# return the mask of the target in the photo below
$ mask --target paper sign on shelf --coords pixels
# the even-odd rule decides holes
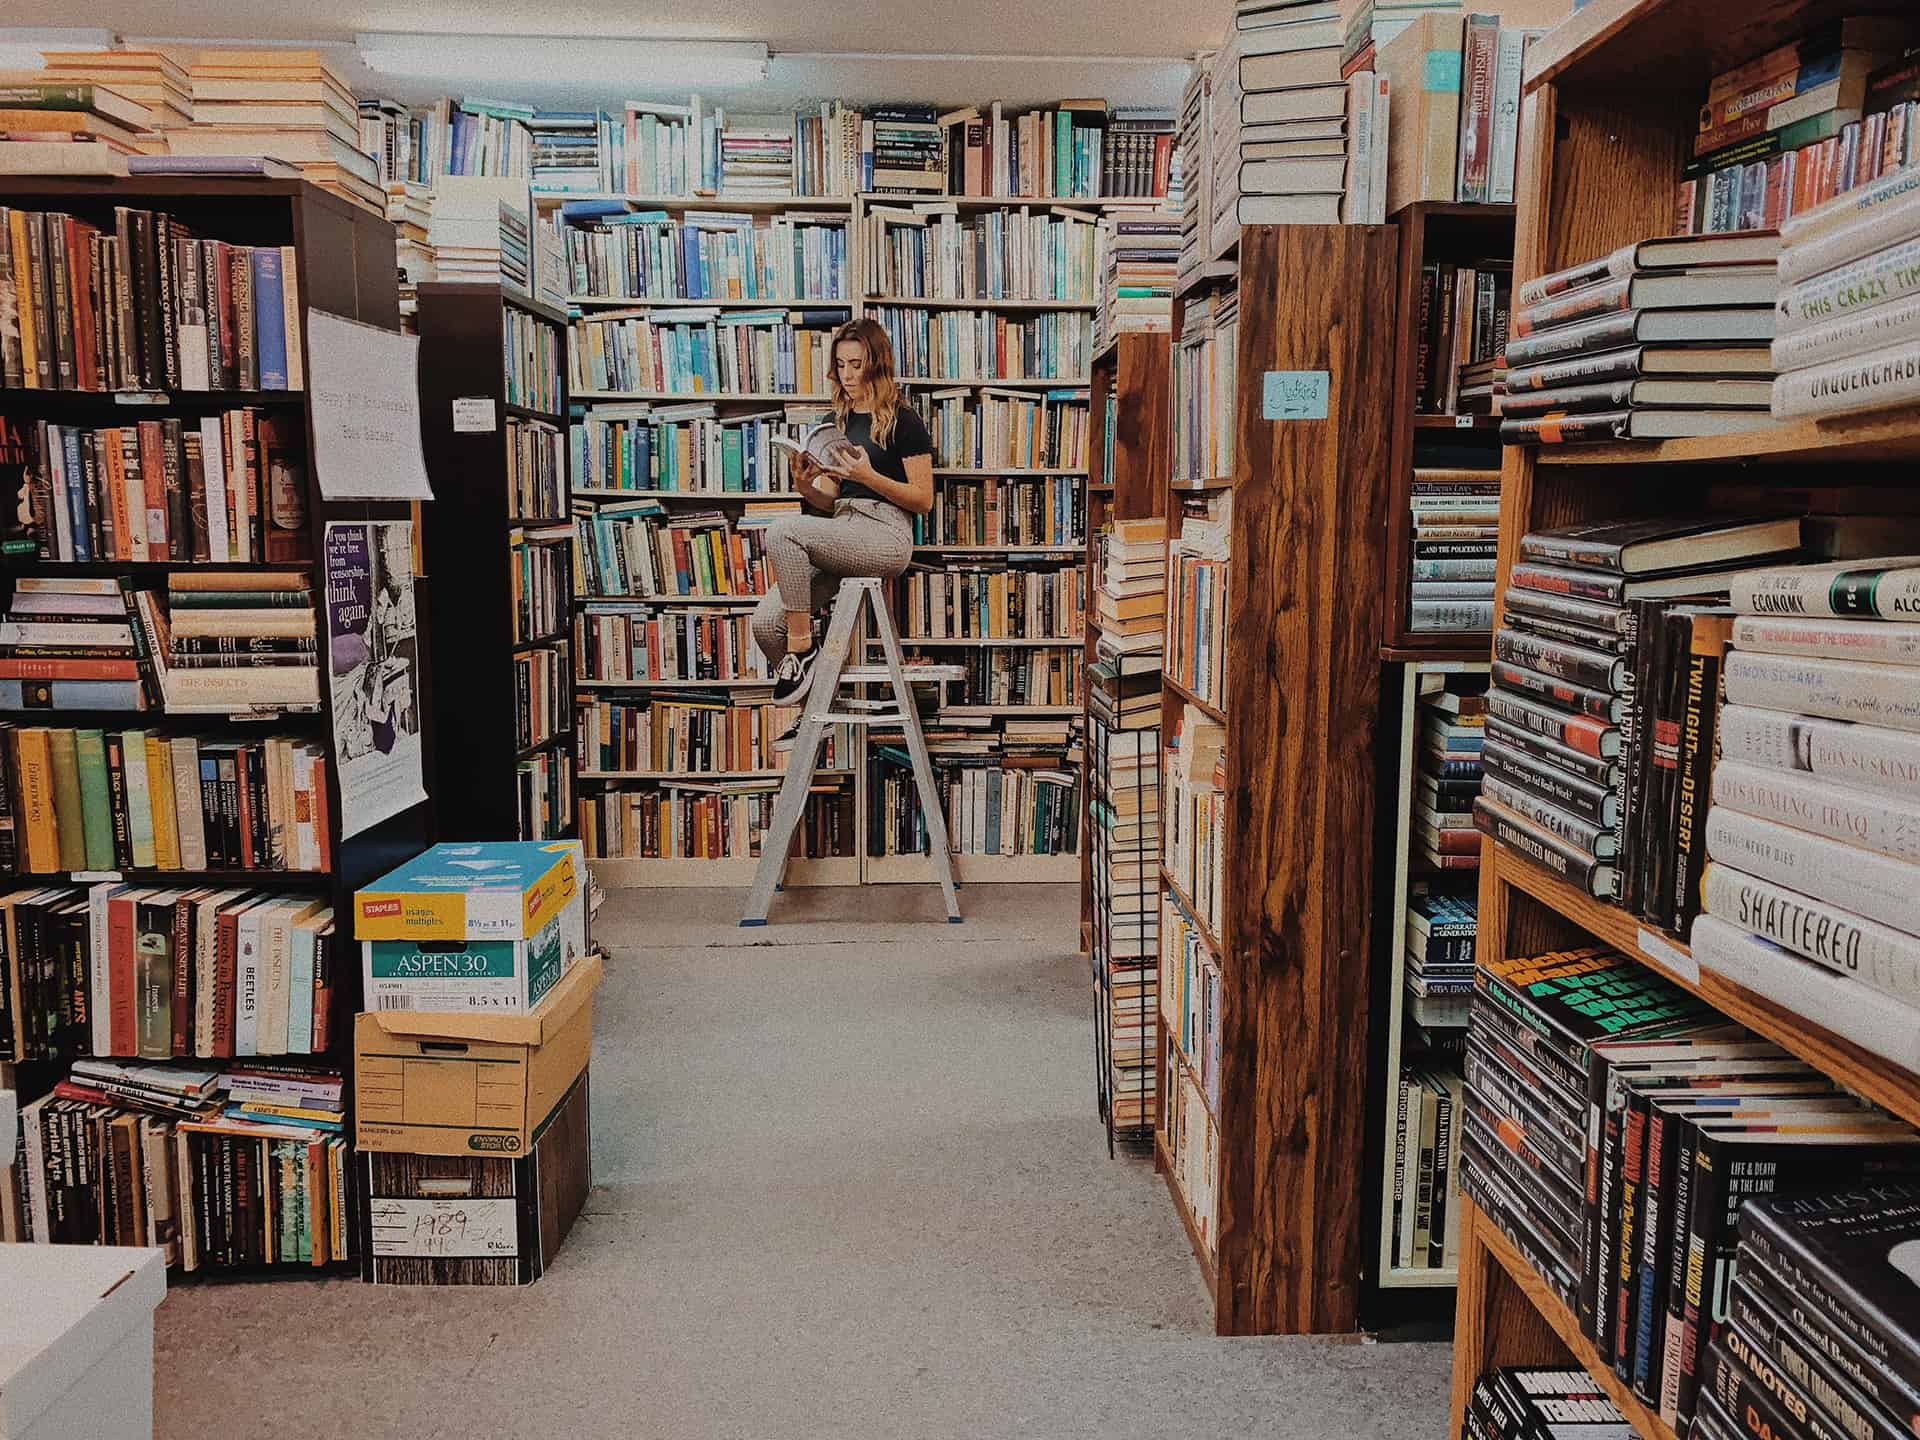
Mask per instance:
[[[1325,370],[1303,371],[1268,371],[1263,374],[1262,415],[1267,420],[1290,420],[1327,419],[1329,414],[1330,374]]]
[[[492,397],[455,397],[451,402],[452,426],[455,433],[490,433],[498,430],[495,405]]]
[[[307,313],[307,376],[314,444],[314,461],[322,496],[328,500],[432,500],[423,454],[418,393],[419,340],[314,309]]]

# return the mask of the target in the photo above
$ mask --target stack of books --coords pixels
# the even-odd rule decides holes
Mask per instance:
[[[1101,559],[1094,599],[1094,618],[1097,631],[1096,652],[1103,658],[1123,656],[1148,657],[1157,675],[1163,649],[1163,625],[1166,608],[1166,521],[1159,517],[1111,521],[1101,540]]]
[[[524,180],[448,175],[435,182],[432,190],[425,243],[434,256],[435,279],[494,285],[508,279],[525,290],[530,246],[526,212],[527,192]]]
[[[1713,770],[1701,917],[1692,926],[1698,962],[1902,1065],[1920,1066],[1920,951],[1920,862],[1904,836],[1920,816],[1920,791],[1910,762],[1920,755],[1920,627],[1912,623],[1920,590],[1920,565],[1869,561],[1742,573],[1732,582],[1732,647],[1724,661],[1725,704],[1717,718],[1721,758]]]
[[[1175,141],[1177,167],[1181,177],[1180,201],[1181,235],[1177,274],[1182,287],[1200,275],[1210,258],[1212,233],[1209,193],[1208,150],[1212,126],[1211,76],[1209,67],[1195,64],[1183,90]]]
[[[53,81],[43,78],[43,72],[0,73],[0,174],[125,174],[127,157],[150,149],[152,118],[149,108],[105,83]]]
[[[1730,1326],[1721,1333],[1712,1358],[1711,1397],[1696,1414],[1713,1412],[1725,1436],[1752,1432],[1728,1427],[1728,1416],[1755,1416],[1776,1434],[1789,1433],[1793,1416],[1806,1416],[1806,1431],[1896,1433],[1910,1431],[1920,1410],[1920,1354],[1903,1300],[1913,1287],[1910,1257],[1920,1245],[1920,1186],[1909,1180],[1878,1180],[1851,1193],[1826,1187],[1810,1194],[1770,1196],[1740,1208],[1738,1264],[1730,1297]]]
[[[1433,262],[1422,268],[1415,392],[1415,412],[1426,414],[1492,414],[1493,383],[1501,369],[1500,359],[1507,345],[1513,295],[1511,261],[1482,259],[1469,266]]]
[[[1457,1265],[1463,1079],[1453,1068],[1420,1064],[1405,1066],[1399,1077],[1395,1100],[1395,1135],[1391,1157],[1391,1209],[1387,1219],[1392,1231],[1392,1266],[1402,1270],[1444,1270]]]
[[[1320,0],[1276,4],[1271,0],[1243,0],[1236,8],[1236,28],[1212,61],[1210,247],[1217,254],[1236,237],[1241,224],[1335,224],[1340,220],[1347,173],[1345,130],[1348,88],[1340,73],[1342,25]]]
[[[1409,899],[1405,929],[1405,1011],[1414,1024],[1431,1031],[1466,1026],[1467,1004],[1472,992],[1477,931],[1477,898],[1471,891],[1456,893],[1432,888],[1432,882],[1421,882]]]
[[[1475,822],[1499,840],[1598,898],[1612,900],[1662,928],[1684,933],[1682,898],[1698,865],[1685,856],[1700,831],[1682,797],[1698,796],[1712,758],[1713,634],[1733,572],[1767,558],[1798,555],[1803,537],[1802,520],[1657,516],[1529,533],[1522,538],[1504,598],[1504,622],[1495,636],[1482,795],[1475,804]],[[1701,603],[1676,604],[1678,597],[1701,597]]]
[[[142,150],[151,152],[162,132],[190,125],[195,121],[189,73],[163,51],[147,49],[112,49],[108,50],[43,52],[43,67],[36,78],[45,83],[103,86],[147,108],[149,135],[140,142]]]
[[[1570,1424],[1578,1427],[1578,1433],[1623,1437],[1633,1434],[1632,1427],[1613,1402],[1584,1371],[1513,1368],[1508,1367],[1485,1374],[1475,1382],[1468,1409],[1467,1431],[1475,1435],[1523,1436],[1560,1434]]]
[[[22,577],[15,581],[9,611],[0,629],[0,707],[11,709],[88,710],[144,710],[153,704],[141,643],[122,584],[117,578]]]
[[[1497,562],[1500,474],[1497,470],[1420,467],[1415,468],[1410,497],[1412,524],[1409,623],[1410,631],[1475,633],[1491,631]]]
[[[1350,76],[1365,71],[1375,70],[1379,49],[1415,23],[1425,11],[1459,11],[1462,0],[1361,0],[1346,17],[1341,53],[1343,74]]]
[[[407,182],[389,182],[386,187],[388,219],[395,225],[397,265],[403,287],[437,279],[436,253],[429,239],[432,222],[433,192],[428,186]]]
[[[1096,349],[1103,347],[1121,333],[1170,333],[1174,285],[1180,245],[1180,221],[1176,213],[1165,211],[1134,213],[1120,211],[1105,217],[1102,250],[1104,262],[1098,296],[1095,336]]]
[[[728,115],[720,140],[720,194],[726,198],[774,198],[794,195],[793,164],[794,141],[790,123],[768,117],[755,122],[752,117]]]
[[[1909,48],[1920,43],[1920,26],[1908,17],[1863,15],[1831,20],[1809,33],[1716,75],[1709,83],[1678,190],[1675,228],[1692,234],[1778,227],[1788,218],[1905,166],[1916,154],[1911,134],[1916,99],[1920,99],[1920,64]]]
[[[1387,214],[1414,202],[1509,203],[1514,200],[1520,94],[1525,52],[1542,31],[1501,25],[1498,14],[1462,14],[1455,6],[1374,6],[1371,26],[1376,33],[1384,20],[1401,28],[1379,44],[1371,68],[1388,81],[1389,121],[1385,186]],[[1364,60],[1365,44],[1357,31],[1348,33],[1349,75]]]
[[[589,314],[572,322],[568,347],[573,395],[588,392],[730,396],[775,394],[825,397],[828,384],[828,341],[849,313],[843,306],[790,310],[778,307],[761,310],[675,308],[657,312],[642,308]],[[972,347],[961,357],[971,363],[984,358]],[[986,360],[1018,362],[1019,356],[991,355]],[[887,314],[898,323],[900,312],[895,306]]]
[[[940,195],[947,191],[946,137],[935,106],[912,104],[886,104],[869,108],[862,129],[863,170],[867,189],[881,194]]]
[[[1501,436],[1508,443],[1559,443],[1726,434],[1770,425],[1772,361],[1765,347],[1776,332],[1779,238],[1771,232],[1646,240],[1598,259],[1531,280],[1519,287],[1506,354],[1508,364]]]
[[[1098,194],[1109,197],[1173,198],[1176,113],[1169,107],[1128,105],[1114,105],[1107,129],[1103,173]],[[1177,214],[1177,202],[1170,207],[1170,213]]]
[[[1480,840],[1471,815],[1482,781],[1481,751],[1484,737],[1485,698],[1443,691],[1421,703],[1416,790],[1413,817],[1413,859],[1418,865],[1440,872],[1475,871],[1479,868]]]
[[[600,114],[596,111],[538,111],[526,125],[530,143],[529,183],[532,190],[549,193],[590,192],[602,188],[599,146]]]
[[[255,709],[311,708],[319,704],[316,613],[307,575],[303,571],[201,572],[182,570],[169,576],[165,614],[144,591],[134,597],[151,646],[160,685],[169,713],[232,713]]]
[[[1784,221],[1781,228],[1780,296],[1773,358],[1778,375],[1772,392],[1775,417],[1855,413],[1911,404],[1920,397],[1920,382],[1912,362],[1920,319],[1920,178],[1910,167],[1880,178],[1840,198]],[[1916,85],[1920,87],[1920,63],[1916,63]]]
[[[297,165],[304,177],[378,214],[386,213],[380,166],[362,150],[359,106],[345,80],[319,52],[296,50],[202,50],[190,70],[194,125],[165,132],[170,154],[178,156],[268,156]]]

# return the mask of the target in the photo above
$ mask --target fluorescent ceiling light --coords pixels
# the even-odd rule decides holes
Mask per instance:
[[[109,29],[69,27],[38,28],[0,27],[0,70],[38,70],[44,68],[44,52],[111,49],[115,34]]]
[[[666,84],[689,87],[751,84],[765,78],[768,53],[764,43],[657,40],[631,37],[381,33],[362,33],[355,37],[362,62],[374,72],[401,77],[457,80],[472,85],[547,85],[635,90]]]

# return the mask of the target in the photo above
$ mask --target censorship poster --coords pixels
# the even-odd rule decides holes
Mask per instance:
[[[338,757],[342,837],[351,837],[425,800],[423,754],[417,687],[418,636],[413,586],[412,525],[409,521],[330,522],[326,527],[324,564],[328,637],[330,700]]]

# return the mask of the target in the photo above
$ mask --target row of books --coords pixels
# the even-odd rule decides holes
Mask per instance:
[[[1218,1108],[1222,1051],[1221,1020],[1221,958],[1207,940],[1207,934],[1177,895],[1163,891],[1161,906],[1161,938],[1158,980],[1159,1013],[1172,1045],[1176,1046],[1181,1063],[1168,1071],[1170,1083],[1176,1074],[1193,1081],[1210,1114]]]
[[[1920,28],[1908,18],[1889,15],[1838,18],[1710,79],[1678,190],[1675,227],[1685,234],[1780,228],[1784,221],[1906,165],[1915,153],[1911,135],[1920,87],[1920,68],[1911,51],[1920,43]]]
[[[1395,1126],[1391,1157],[1390,1223],[1392,1266],[1405,1270],[1452,1270],[1457,1264],[1459,1221],[1459,1176],[1461,1171],[1464,1079],[1454,1070],[1445,1066],[1417,1064],[1402,1068],[1393,1098]]]
[[[576,397],[593,392],[766,394],[825,396],[830,366],[828,347],[832,331],[849,317],[845,309],[723,311],[680,309],[659,312],[637,309],[574,319],[569,336],[570,389]]]
[[[1069,767],[1044,768],[996,763],[994,755],[954,759],[931,747],[934,775],[953,854],[1014,857],[1076,854],[1079,848],[1080,776]],[[879,857],[927,854],[928,838],[909,756],[903,744],[878,735],[869,760],[868,820],[868,855]]]
[[[1084,312],[1047,312],[1024,318],[998,312],[943,310],[882,304],[870,306],[867,315],[887,332],[901,377],[916,380],[984,380],[1043,379],[1079,380],[1088,373],[1092,355],[1092,315]]]
[[[1417,710],[1415,793],[1412,798],[1411,858],[1416,866],[1432,872],[1477,871],[1481,846],[1471,813],[1483,781],[1482,760],[1487,704],[1486,695],[1444,689],[1424,699]]]
[[[952,300],[1056,300],[1066,303],[1092,303],[1100,273],[1102,232],[1097,215],[1056,208],[1053,212],[1002,209],[961,212],[950,203],[930,202],[908,207],[875,204],[867,209],[863,283],[868,296]]]
[[[1701,915],[1692,925],[1693,950],[1703,968],[1722,973],[1909,1069],[1920,1064],[1915,1023],[1920,1007],[1920,922],[1912,906],[1920,859],[1905,837],[1920,812],[1920,793],[1907,762],[1920,751],[1920,654],[1911,617],[1920,587],[1920,566],[1854,560],[1837,565],[1765,570],[1734,578],[1729,641],[1720,672],[1725,698],[1714,731],[1720,749],[1704,829],[1705,870],[1700,882]]]
[[[503,306],[503,378],[505,403],[556,416],[560,409],[561,348],[564,342],[560,330],[552,323],[512,305]]]
[[[928,429],[936,467],[960,469],[1084,469],[1088,454],[1088,401],[1084,392],[1069,388],[1040,392],[986,389],[916,390],[912,399]]]
[[[569,292],[574,296],[649,299],[808,301],[848,299],[848,215],[841,213],[790,212],[766,216],[723,211],[628,210],[624,201],[567,201],[559,233]]]
[[[595,608],[584,606],[573,611],[573,634],[580,679],[614,682],[752,680],[772,683],[767,662],[752,638],[749,616],[740,610],[704,610],[690,606],[654,611],[637,608]]]
[[[1228,582],[1232,523],[1232,492],[1226,491],[1204,496],[1182,496],[1179,530],[1171,539],[1167,580],[1166,673],[1195,696],[1219,709],[1226,709],[1225,661],[1227,650]]]
[[[895,104],[871,108],[862,137],[860,188],[887,194],[1093,198],[1101,196],[1152,196],[1166,193],[1171,150],[1159,142],[1169,126],[1165,113],[1150,107],[1116,107],[1111,113],[1103,100],[1064,100],[1058,107],[1013,114],[999,102],[944,112],[931,105]]]
[[[1773,344],[1774,380],[1772,406],[1776,418],[1866,412],[1912,403],[1920,394],[1912,360],[1914,334],[1920,327],[1920,286],[1909,272],[1920,250],[1920,174],[1908,167],[1865,185],[1842,198],[1785,221],[1781,228],[1779,323]],[[1920,56],[1908,68],[1909,84],[1920,88]]]
[[[42,874],[139,869],[193,872],[209,869],[321,872],[329,867],[331,832],[325,747],[292,735],[223,741],[195,735],[8,724],[0,727],[0,776],[4,781],[5,816],[0,816],[0,859],[11,874]]]
[[[505,422],[508,500],[513,518],[566,522],[570,517],[566,435],[553,423],[509,415]]]
[[[1077,641],[1084,631],[1088,579],[1083,565],[1016,557],[1007,560],[957,561],[940,570],[910,569],[898,584],[896,618],[902,638],[932,641],[951,639],[1019,639]]]
[[[304,1092],[289,1096],[277,1088],[281,1075],[236,1067],[221,1071],[100,1061],[80,1061],[53,1091],[21,1109],[21,1144],[0,1188],[0,1239],[6,1242],[151,1246],[163,1250],[167,1265],[187,1272],[272,1266],[317,1267],[352,1257],[351,1160],[343,1125],[338,1076],[309,1070],[307,1077],[332,1081],[331,1102]]]
[[[935,487],[933,510],[913,518],[913,531],[916,544],[950,546],[1083,546],[1086,522],[1084,493],[1080,482],[1072,477],[996,477],[980,479],[949,478]]]
[[[130,598],[148,643],[155,681],[169,713],[180,714],[317,709],[319,703],[318,622],[308,576],[304,571],[204,571],[182,570],[168,575],[165,608],[151,592],[134,592]]]
[[[1160,1120],[1159,1141],[1169,1161],[1169,1170],[1203,1253],[1211,1260],[1218,1242],[1218,1195],[1221,1136],[1197,1074],[1181,1062],[1174,1037],[1169,1033],[1161,1073],[1167,1077],[1168,1100]]]
[[[1229,422],[1236,393],[1235,356],[1239,318],[1238,296],[1232,291],[1211,290],[1185,301],[1181,332],[1174,352],[1171,381],[1173,479],[1212,482],[1232,476],[1235,463],[1233,426]]]
[[[13,1060],[43,1060],[85,1055],[151,1058],[324,1053],[332,1031],[334,955],[332,914],[323,897],[212,887],[169,889],[106,881],[86,887],[25,888],[0,896],[0,914],[8,960],[0,1038]]]
[[[515,702],[515,746],[520,751],[543,745],[568,732],[571,716],[571,701],[574,677],[571,658],[564,644],[556,648],[539,648],[512,656]]]
[[[819,405],[789,404],[782,408],[721,416],[711,403],[662,404],[595,404],[570,425],[568,438],[572,483],[576,491],[624,490],[687,493],[793,494],[787,453],[774,439],[797,440],[829,414]]]
[[[1777,332],[1779,238],[1771,233],[1653,239],[1631,244],[1601,258],[1527,281],[1515,292],[1500,435],[1507,444],[1669,438],[1730,433],[1769,425],[1773,368],[1768,346]]]
[[[728,697],[725,693],[657,696],[639,700],[580,698],[575,713],[575,749],[584,774],[661,776],[666,777],[784,770],[788,756],[772,746],[796,715],[792,706],[775,706],[767,698],[748,692]],[[823,769],[843,768],[852,752],[851,741],[843,726],[831,726],[819,761]]]
[[[517,832],[520,838],[531,840],[557,839],[569,835],[573,828],[576,809],[575,788],[575,759],[569,747],[541,751],[515,762]]]
[[[1497,554],[1500,474],[1497,469],[1455,468],[1464,455],[1448,455],[1446,467],[1419,462],[1432,459],[1416,451],[1416,465],[1410,491],[1411,529],[1409,629],[1413,631],[1488,632],[1492,627]]]
[[[566,633],[572,608],[572,553],[573,527],[564,524],[558,527],[511,530],[508,551],[512,624],[509,643],[520,646]]]
[[[581,584],[579,598],[680,596],[687,597],[751,596],[765,593],[773,581],[764,548],[764,529],[783,515],[799,513],[799,501],[747,504],[733,517],[712,510],[669,513],[655,501],[625,501],[589,507],[575,522],[577,554],[574,571]]]
[[[1103,261],[1100,272],[1095,327],[1095,348],[1102,348],[1122,333],[1163,333],[1171,331],[1172,303],[1180,244],[1180,223],[1176,213],[1163,210],[1139,213],[1117,212],[1104,217]],[[1110,441],[1104,452],[1110,459],[1114,449]]]
[[[1069,646],[1050,647],[963,647],[939,655],[939,663],[960,665],[964,673],[962,680],[947,682],[937,717],[938,723],[988,723],[990,710],[1005,707],[1078,707],[1082,698],[1084,658],[1080,650]]]
[[[30,431],[32,449],[24,485],[33,541],[40,558],[65,561],[284,562],[309,558],[305,437],[293,412],[244,408],[184,420],[170,417],[102,427],[36,422]]]
[[[208,390],[298,390],[304,388],[301,304],[293,246],[240,246],[197,237],[187,225],[165,212],[116,207],[110,232],[70,213],[0,208],[0,287],[12,300],[0,325],[0,384],[31,389],[103,391]]]
[[[1226,728],[1190,704],[1182,705],[1176,726],[1163,733],[1162,779],[1165,802],[1162,863],[1175,884],[1183,891],[1193,919],[1218,936],[1224,911],[1224,858],[1226,835],[1226,801],[1224,775]]]
[[[1512,304],[1512,262],[1482,259],[1468,266],[1435,261],[1422,269],[1415,379],[1415,411],[1424,414],[1495,414],[1493,381],[1507,343]]]
[[[762,837],[770,824],[778,781],[738,781],[664,786],[642,790],[585,793],[579,798],[578,829],[589,858],[698,859],[757,859]],[[857,832],[852,785],[845,778],[821,775],[811,789],[790,853],[798,859],[853,856]]]

